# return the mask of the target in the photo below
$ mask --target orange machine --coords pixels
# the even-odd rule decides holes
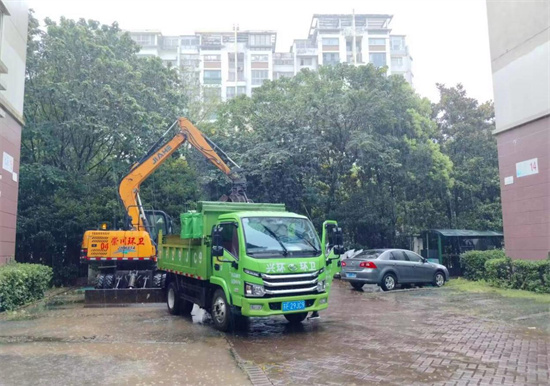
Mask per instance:
[[[165,235],[171,232],[171,218],[162,211],[152,211],[144,210],[139,195],[140,185],[173,153],[184,143],[188,142],[231,179],[234,183],[231,193],[222,197],[220,201],[249,202],[245,190],[246,182],[222,160],[214,148],[238,169],[237,165],[220,149],[204,135],[186,118],[179,118],[132,168],[128,174],[121,180],[118,192],[126,212],[126,230],[90,230],[85,232],[82,244],[81,263],[97,262],[96,267],[100,272],[97,277],[96,288],[133,288],[162,287],[163,275],[156,272],[156,239],[160,229]],[[163,139],[178,124],[180,129],[172,138],[163,144]]]

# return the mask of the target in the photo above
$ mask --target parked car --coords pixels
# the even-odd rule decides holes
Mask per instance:
[[[358,290],[362,288],[364,284],[377,284],[385,291],[394,290],[398,284],[432,284],[440,288],[449,278],[449,272],[445,266],[427,261],[426,259],[411,251],[399,249],[374,249],[372,250],[366,250],[342,262],[341,279],[350,282],[353,287]]]

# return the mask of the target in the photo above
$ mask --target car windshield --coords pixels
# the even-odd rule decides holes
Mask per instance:
[[[306,219],[282,217],[249,217],[242,220],[244,233],[246,244],[246,250],[248,255],[259,258],[275,257],[318,256],[321,251],[320,244],[315,231],[310,221]]]
[[[375,259],[379,257],[384,251],[382,250],[366,250],[368,251],[364,251],[357,255],[353,256],[353,258],[368,259]]]

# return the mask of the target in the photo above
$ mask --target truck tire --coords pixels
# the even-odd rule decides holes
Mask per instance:
[[[97,289],[102,289],[104,285],[105,277],[105,275],[101,274],[99,275],[98,275],[95,287]]]
[[[290,324],[298,324],[305,320],[308,314],[307,312],[303,312],[301,313],[285,314],[284,316]]]
[[[105,274],[105,279],[103,284],[103,288],[108,289],[109,289],[113,288],[114,284],[114,275],[112,274],[107,274],[106,276]]]
[[[231,329],[232,313],[231,308],[227,301],[224,291],[221,289],[217,289],[214,293],[212,300],[211,316],[212,316],[213,323],[216,329],[225,332]]]
[[[167,299],[167,306],[168,310],[171,315],[178,315],[180,312],[181,305],[181,301],[177,287],[175,282],[171,282],[168,287],[167,294],[166,293]]]
[[[162,273],[155,273],[153,277],[153,287],[160,288],[162,288]]]

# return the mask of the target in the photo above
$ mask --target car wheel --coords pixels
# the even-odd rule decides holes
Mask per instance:
[[[443,286],[445,283],[445,278],[444,274],[440,271],[437,271],[434,275],[433,284],[434,286],[439,287]]]
[[[170,314],[175,315],[179,314],[180,313],[181,301],[177,288],[176,283],[172,282],[171,282],[168,287],[167,292],[167,307]]]
[[[382,280],[381,287],[384,291],[389,291],[394,290],[397,283],[396,277],[393,274],[389,273],[385,275],[384,276]]]
[[[362,290],[364,283],[358,282],[350,282],[352,287],[356,290]]]
[[[214,293],[212,300],[211,314],[214,326],[217,329],[224,332],[229,330],[231,326],[231,320],[232,314],[230,306],[227,301],[224,291],[221,289],[217,289]]]
[[[303,313],[286,314],[284,315],[288,322],[292,324],[296,324],[300,323],[306,319],[308,313],[306,312],[301,312]]]

